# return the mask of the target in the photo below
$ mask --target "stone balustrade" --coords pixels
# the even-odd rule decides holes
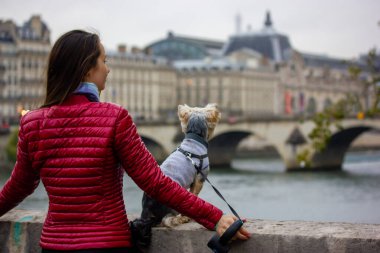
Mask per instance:
[[[270,253],[274,252],[305,253],[322,253],[326,252],[347,253],[380,253],[380,224],[361,224],[326,222],[288,221],[256,220],[249,219],[245,225],[252,235],[248,241],[236,241],[232,243],[231,253],[238,252]],[[36,211],[14,210],[0,217],[0,253],[40,253],[39,239],[45,214],[44,212]],[[197,223],[191,223],[179,226],[173,229],[163,228],[154,228],[151,248],[147,252],[162,253],[175,252],[196,253],[207,253],[212,251],[206,245],[214,232],[205,229]],[[129,218],[135,218],[131,214]]]

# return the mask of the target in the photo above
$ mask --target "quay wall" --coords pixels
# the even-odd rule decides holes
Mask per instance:
[[[249,252],[260,253],[286,252],[293,253],[322,253],[326,252],[349,253],[380,253],[380,224],[362,224],[327,222],[285,221],[247,219],[245,226],[252,235],[248,241],[234,241],[231,246],[230,253],[245,253]],[[45,213],[40,211],[13,210],[0,218],[0,253],[40,253],[39,240]],[[205,245],[215,232],[206,230],[197,223],[192,222],[172,229],[162,227],[153,229],[152,245],[147,252],[162,253],[174,252],[197,253],[208,253],[212,251]],[[137,217],[130,214],[129,219]]]

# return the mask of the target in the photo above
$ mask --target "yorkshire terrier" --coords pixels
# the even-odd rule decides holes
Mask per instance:
[[[201,108],[197,107],[189,107],[187,104],[178,106],[178,116],[181,123],[181,127],[185,137],[178,148],[164,161],[160,167],[164,174],[186,189],[190,189],[193,194],[198,195],[202,189],[205,178],[208,174],[210,169],[208,155],[208,141],[212,136],[215,128],[221,117],[221,113],[218,109],[216,104],[209,104],[205,107]],[[141,218],[133,221],[131,225],[135,241],[138,245],[143,246],[149,245],[151,236],[151,227],[160,224],[169,227],[189,222],[189,218],[180,214],[151,198],[145,192],[141,203],[143,208]]]

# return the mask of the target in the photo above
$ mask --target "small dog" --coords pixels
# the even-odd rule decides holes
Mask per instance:
[[[215,128],[221,117],[221,113],[218,109],[216,104],[209,104],[205,107],[201,108],[197,107],[190,107],[186,105],[178,105],[178,116],[180,120],[182,131],[186,136],[178,148],[166,159],[160,167],[164,174],[181,185],[184,189],[190,189],[193,194],[198,195],[202,188],[205,178],[202,176],[207,176],[210,169],[207,153],[208,147],[208,141],[212,136]],[[190,219],[163,205],[150,197],[144,193],[142,204],[143,208],[140,219],[134,220],[131,225],[135,243],[141,246],[145,246],[149,245],[151,236],[151,227],[160,224],[170,227],[188,222]],[[199,169],[203,173],[198,173]]]

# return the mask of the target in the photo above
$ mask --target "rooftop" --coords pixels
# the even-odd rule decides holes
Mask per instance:
[[[244,48],[251,49],[260,53],[266,57],[271,59],[277,62],[282,62],[286,60],[286,52],[292,49],[290,42],[287,36],[279,33],[274,29],[273,24],[270,13],[267,12],[263,28],[258,32],[254,32],[249,30],[246,32],[236,34],[230,37],[229,41],[225,46],[223,50],[223,54],[227,55],[234,51]]]

